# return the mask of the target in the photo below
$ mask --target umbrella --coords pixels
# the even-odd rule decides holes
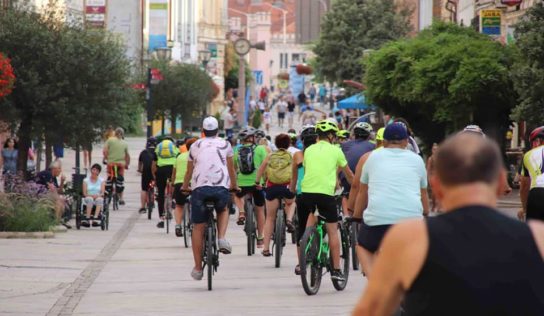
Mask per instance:
[[[367,104],[365,98],[363,94],[357,94],[342,100],[338,102],[338,108],[341,109],[357,109],[364,110],[370,108],[370,105]]]

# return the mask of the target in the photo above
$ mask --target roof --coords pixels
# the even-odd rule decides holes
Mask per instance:
[[[271,14],[271,19],[272,23],[271,30],[271,34],[283,33],[283,14],[281,10],[270,8],[273,4],[280,1],[274,0],[261,0],[261,3],[254,3],[254,0],[228,0],[228,6],[229,8],[247,13],[268,12]],[[295,34],[296,28],[295,0],[283,0],[283,7],[281,8],[289,12],[286,14],[287,33]],[[242,25],[246,26],[246,16],[230,10],[229,9],[228,14],[229,17],[240,17]]]

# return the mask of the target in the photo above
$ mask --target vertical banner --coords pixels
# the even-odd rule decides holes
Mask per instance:
[[[85,0],[85,24],[87,28],[105,28],[106,24],[106,0]]]
[[[502,11],[494,9],[492,10],[481,10],[480,15],[480,21],[481,33],[487,35],[500,36],[501,34],[501,19]]]
[[[296,68],[296,64],[295,66],[294,64],[290,66],[289,75],[289,87],[291,91],[291,93],[295,98],[296,99],[298,95],[302,92],[304,92],[304,75],[301,75],[297,73]]]
[[[149,43],[148,48],[150,52],[153,52],[156,48],[167,47],[167,42],[168,22],[169,18],[168,9],[168,0],[149,0]]]

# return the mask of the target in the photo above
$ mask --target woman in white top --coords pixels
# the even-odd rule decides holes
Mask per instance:
[[[95,213],[95,219],[100,213],[101,209],[103,205],[103,197],[105,190],[105,181],[99,177],[101,170],[101,166],[98,164],[94,164],[91,168],[91,172],[89,176],[84,180],[83,185],[83,190],[84,202],[86,206],[86,220],[83,220],[81,224],[82,226],[89,227],[89,219],[91,216],[93,206],[96,206]],[[99,226],[100,223],[93,221],[91,226]]]

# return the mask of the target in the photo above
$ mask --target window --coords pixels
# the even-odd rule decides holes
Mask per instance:
[[[294,63],[296,62],[300,62],[301,61],[300,58],[301,57],[300,54],[296,53],[298,54],[292,54],[292,62]]]
[[[280,53],[280,69],[287,69],[288,67],[288,54],[286,53]]]

